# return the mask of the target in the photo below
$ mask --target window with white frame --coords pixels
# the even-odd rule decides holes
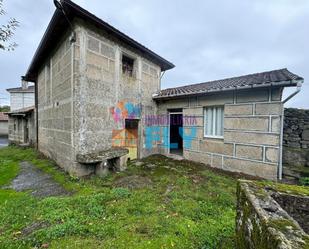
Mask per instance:
[[[224,107],[222,106],[210,106],[212,107],[208,107],[204,108],[204,137],[214,137],[223,138],[224,122]]]

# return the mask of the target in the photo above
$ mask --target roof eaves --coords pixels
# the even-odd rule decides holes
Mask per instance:
[[[257,88],[270,87],[288,87],[297,86],[298,83],[302,83],[303,79],[301,77],[301,79],[286,81],[274,82],[270,82],[261,84],[257,84],[244,86],[233,86],[222,88],[218,88],[206,90],[201,90],[197,92],[183,93],[179,94],[175,94],[163,96],[158,95],[153,95],[153,99],[156,100],[162,100],[167,99],[180,98],[190,96],[198,96],[210,93],[215,93],[228,91],[237,90],[241,90]]]

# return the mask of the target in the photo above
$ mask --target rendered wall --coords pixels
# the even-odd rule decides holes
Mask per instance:
[[[158,103],[159,114],[168,114],[168,109],[177,108],[183,108],[183,116],[195,116],[195,122],[184,123],[184,157],[187,159],[204,163],[224,170],[240,172],[269,179],[276,179],[278,162],[280,129],[280,116],[282,105],[280,102],[281,98],[281,89],[255,89],[253,90],[244,90],[235,92],[223,92],[216,94],[209,94],[202,97],[187,98],[162,102]],[[224,105],[224,139],[219,139],[204,137],[204,130],[203,111],[204,107],[218,105]],[[162,136],[162,141],[169,141],[168,133],[164,133],[166,137]],[[165,147],[161,152],[165,154],[169,151]],[[160,130],[168,128],[162,126]]]

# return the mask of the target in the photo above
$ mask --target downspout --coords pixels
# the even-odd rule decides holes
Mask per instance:
[[[279,180],[282,180],[283,164],[282,166],[283,160],[283,139],[284,113],[284,104],[292,98],[301,91],[301,88],[303,81],[299,81],[298,83],[297,81],[297,87],[295,91],[284,100],[282,102],[281,119],[280,139],[279,152],[279,167],[278,174]]]
[[[35,115],[36,129],[36,149],[39,150],[39,133],[38,135],[39,130],[38,121],[38,86],[37,82],[34,82],[35,86],[35,113],[34,111]]]

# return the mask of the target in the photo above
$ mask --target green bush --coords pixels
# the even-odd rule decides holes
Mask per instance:
[[[305,186],[309,186],[309,177],[304,177],[300,178],[299,182],[300,182],[301,185]]]

